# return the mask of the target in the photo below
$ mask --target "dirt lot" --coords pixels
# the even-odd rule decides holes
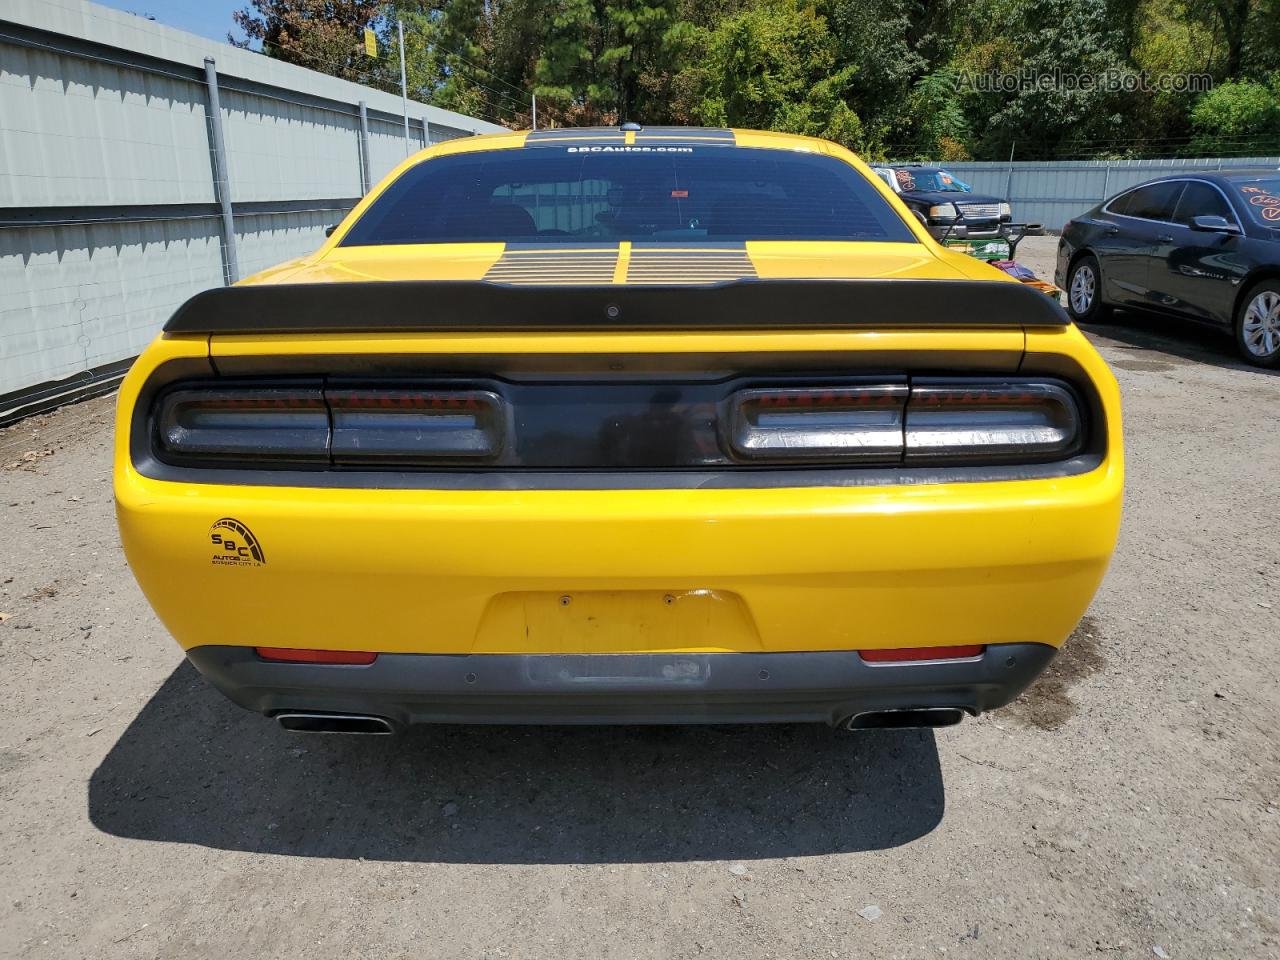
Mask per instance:
[[[1121,548],[1087,619],[1051,673],[1018,705],[951,730],[837,736],[822,728],[426,729],[395,739],[297,738],[224,702],[184,662],[135,587],[116,540],[109,478],[110,398],[93,401],[0,432],[0,691],[0,956],[42,958],[772,957],[1245,958],[1280,956],[1280,747],[1275,736],[1280,662],[1280,377],[1238,364],[1229,339],[1172,322],[1126,319],[1091,331],[1125,391],[1130,479]],[[1054,243],[1045,238],[1023,248],[1043,271]]]

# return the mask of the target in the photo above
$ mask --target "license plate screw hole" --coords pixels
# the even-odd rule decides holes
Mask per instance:
[[[572,602],[572,598],[568,595],[564,595],[559,598],[559,604],[563,607],[567,607]]]
[[[675,601],[675,596],[668,594],[663,596],[663,600],[664,604],[668,605],[672,605]]]
[[[758,675],[761,680],[768,680],[770,677],[769,670],[760,670]]]
[[[474,683],[477,678],[475,673],[467,673],[465,677],[465,681],[469,684]]]

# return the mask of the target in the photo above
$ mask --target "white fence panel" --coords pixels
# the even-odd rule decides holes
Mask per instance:
[[[353,114],[240,92],[226,84],[219,84],[233,203],[276,200],[285,197],[293,199],[356,198],[361,197],[358,117]]]
[[[29,47],[0,43],[0,206],[32,206],[212,202],[204,90],[191,81]]]

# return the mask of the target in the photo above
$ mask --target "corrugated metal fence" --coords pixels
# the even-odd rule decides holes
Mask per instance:
[[[376,180],[423,143],[503,129],[495,125],[411,101],[408,145],[399,97],[203,39],[81,0],[0,0],[0,422],[61,396],[109,385],[187,296],[317,248],[324,234]]]
[[[1280,157],[1218,159],[1169,159],[1113,161],[981,162],[948,163],[944,166],[979,192],[1009,200],[1013,206],[1015,218],[1021,221],[1039,223],[1051,230],[1059,230],[1065,222],[1125,188],[1165,174],[1237,169],[1278,168]]]

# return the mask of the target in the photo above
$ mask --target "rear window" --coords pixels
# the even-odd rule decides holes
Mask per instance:
[[[1232,184],[1248,206],[1252,217],[1260,224],[1280,229],[1280,176],[1246,181],[1237,181]]]
[[[342,240],[342,246],[426,243],[510,241],[545,243],[596,241],[661,241],[828,240],[915,242],[915,237],[872,184],[848,164],[829,156],[777,150],[699,146],[665,148],[661,151],[592,153],[573,148],[542,147],[475,153],[428,160],[408,170],[379,197]]]

